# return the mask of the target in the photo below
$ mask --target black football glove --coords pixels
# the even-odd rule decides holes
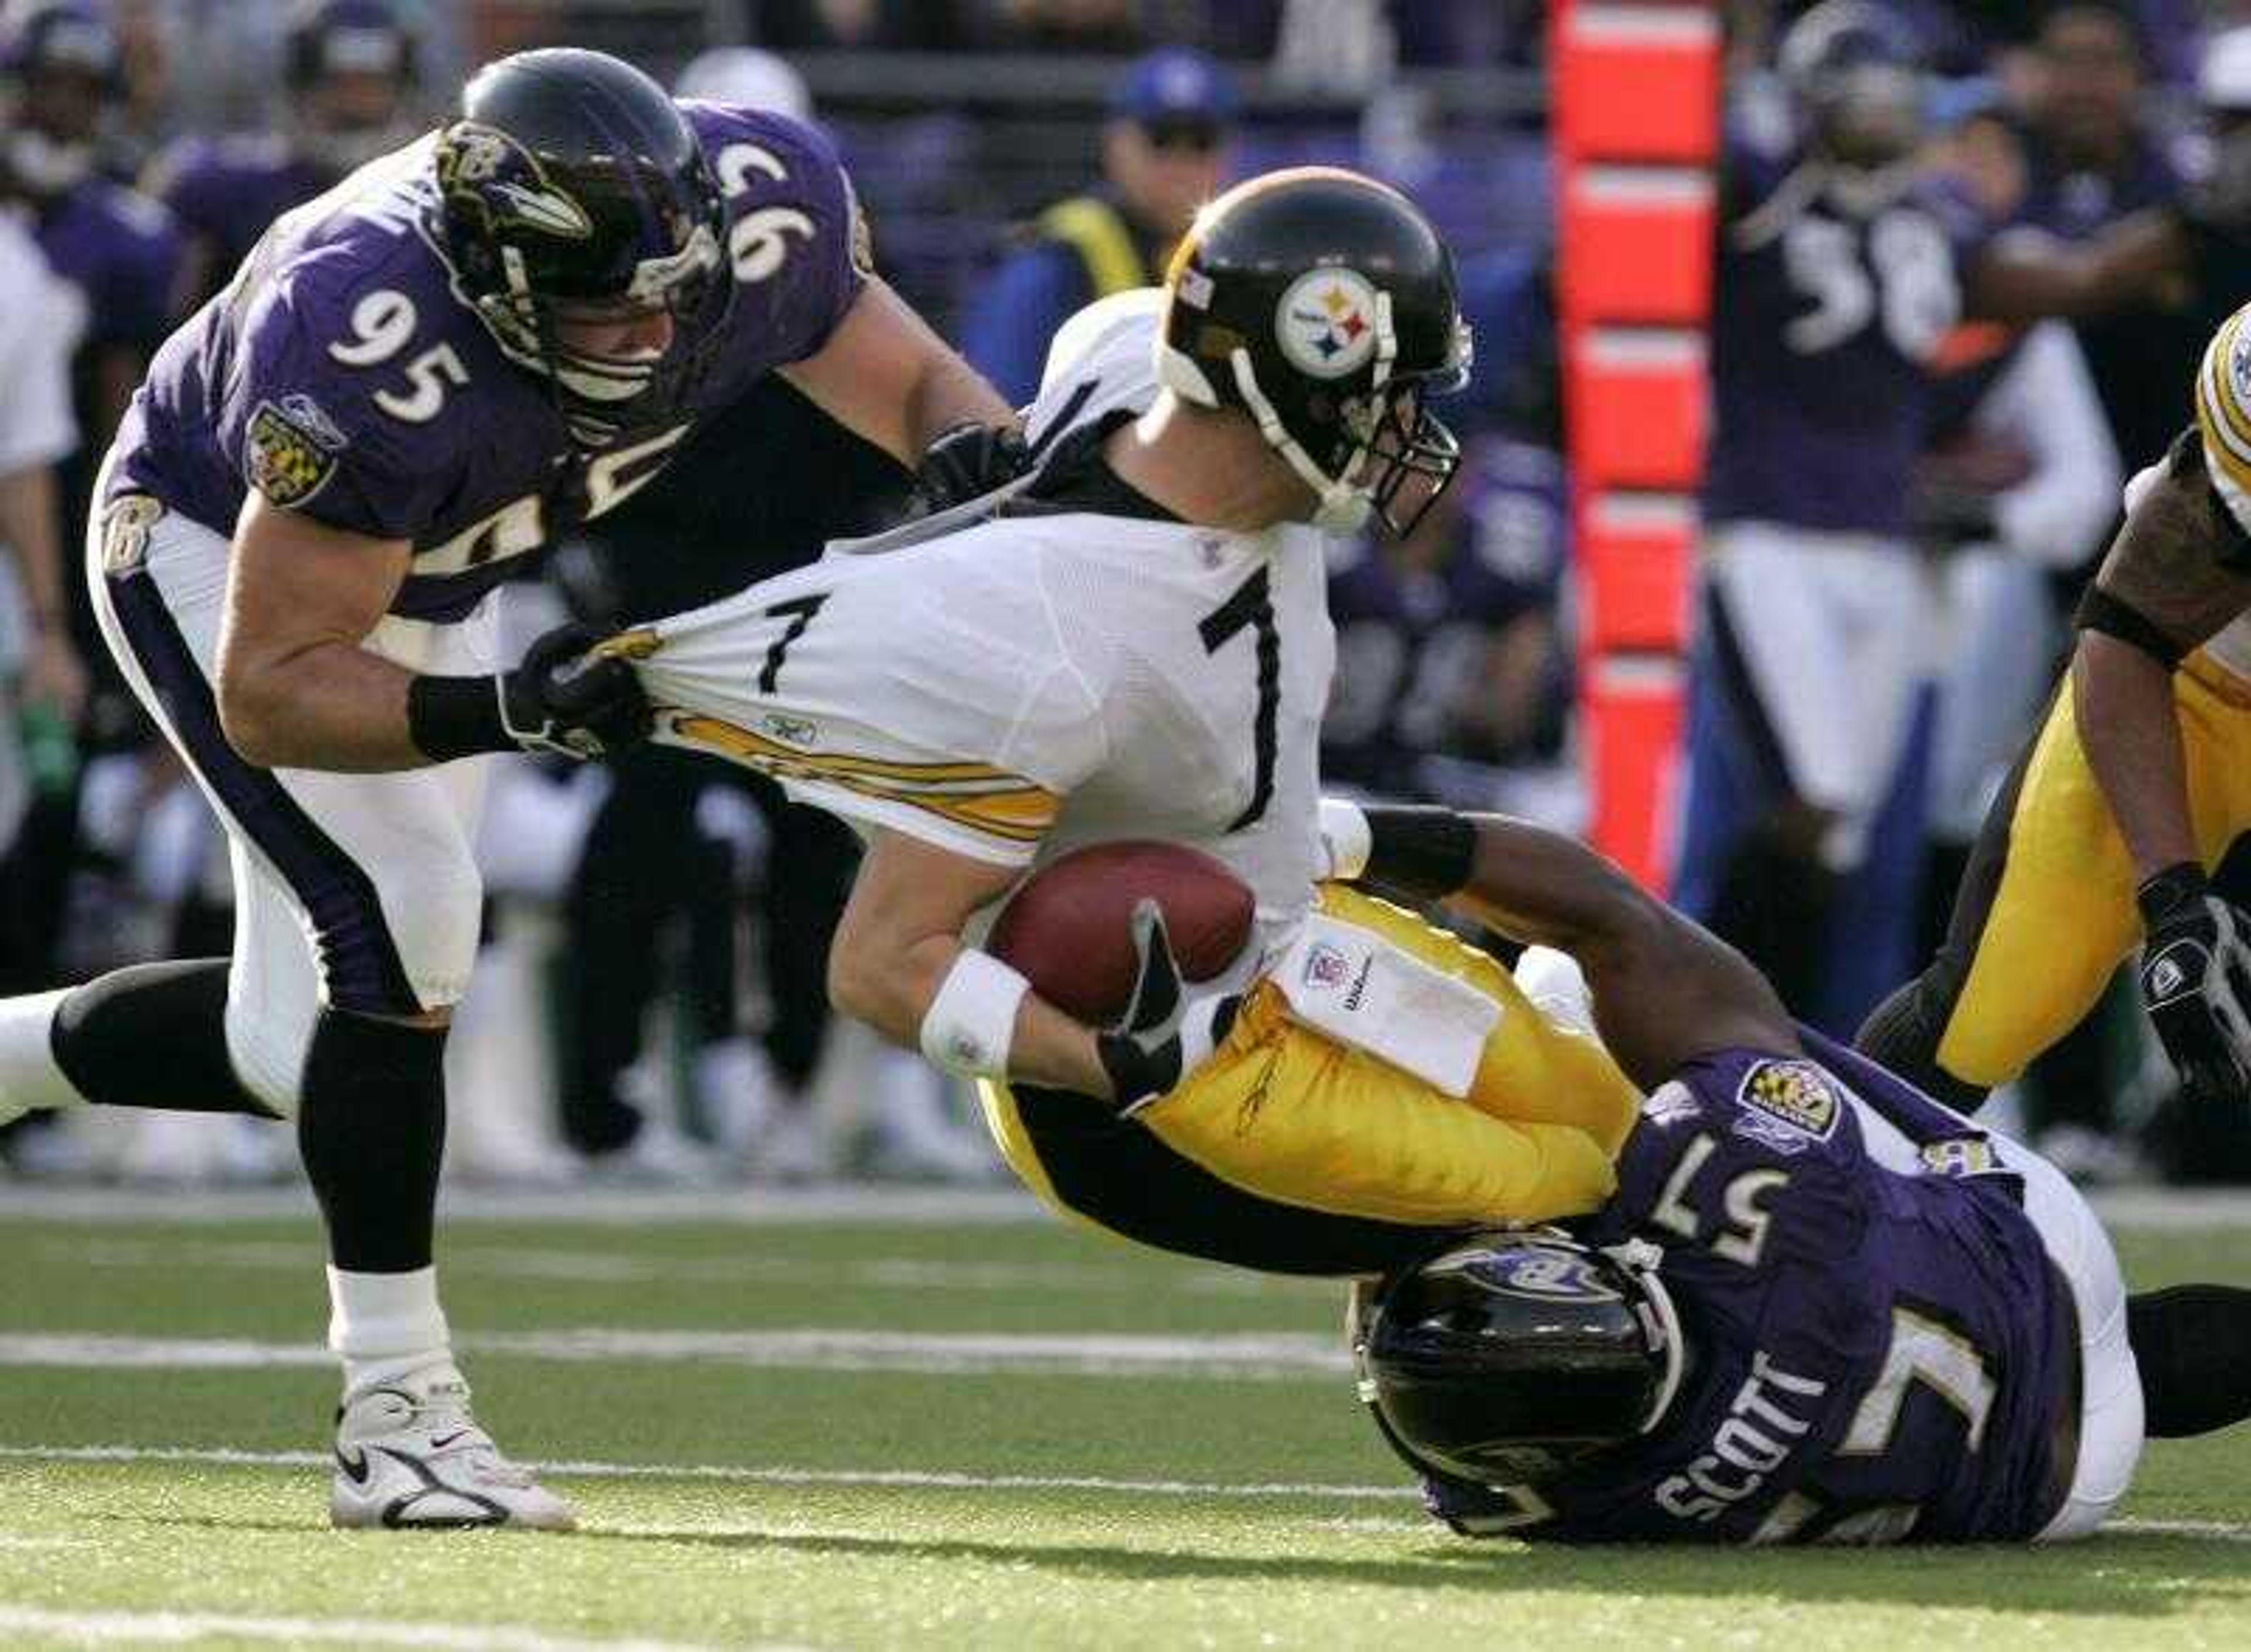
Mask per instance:
[[[647,740],[654,727],[651,710],[635,671],[622,659],[591,657],[590,652],[610,634],[593,625],[576,621],[552,628],[535,640],[516,668],[500,676],[502,718],[507,732],[525,750],[554,752],[578,759],[601,758],[631,749]]]
[[[1183,979],[1173,953],[1160,909],[1155,900],[1144,898],[1134,908],[1131,924],[1139,965],[1134,992],[1119,1020],[1097,1035],[1099,1057],[1111,1081],[1119,1115],[1128,1118],[1174,1088],[1187,1073],[1209,1058],[1232,1025],[1242,1000],[1240,995],[1193,993]]]
[[[2202,868],[2185,862],[2144,883],[2137,896],[2147,932],[2139,976],[2142,993],[2154,1026],[2189,1095],[2197,1100],[2242,1102],[2251,1091],[2251,919],[2211,891]]]
[[[996,427],[979,421],[967,421],[942,431],[926,448],[915,472],[918,492],[930,512],[935,513],[995,489],[1022,475],[1030,467],[1030,453],[1020,431],[1013,427]]]

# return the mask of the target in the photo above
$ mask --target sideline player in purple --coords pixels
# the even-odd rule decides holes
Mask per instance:
[[[418,130],[414,101],[419,41],[390,0],[303,0],[295,8],[282,45],[287,115],[278,126],[260,131],[184,137],[149,165],[142,186],[173,212],[189,246],[190,302],[201,302],[225,283],[272,223],[283,212],[329,189],[360,166],[409,141]]]
[[[1502,817],[1368,809],[1363,877],[1435,899],[1517,938],[1560,948],[1583,969],[1594,1025],[1623,1068],[1651,1093],[1618,1160],[1617,1194],[1569,1234],[1553,1229],[1468,1234],[1389,1278],[1355,1323],[1362,1392],[1386,1438],[1424,1477],[1431,1510],[1465,1534],[1556,1540],[1733,1543],[2060,1540],[2090,1534],[2126,1492],[2144,1436],[2202,1433],[2251,1416],[2251,1291],[2196,1285],[2128,1298],[2112,1249],[2092,1211],[2056,1170],[2017,1143],[1982,1130],[1863,1057],[1793,1024],[1771,988],[1745,959],[1573,840]],[[1341,842],[1350,811],[1327,802],[1324,830]]]
[[[229,831],[238,915],[234,958],[141,965],[75,989],[0,1002],[0,1114],[85,1103],[251,1111],[292,1117],[330,1239],[331,1344],[344,1363],[331,1514],[339,1525],[571,1524],[571,1509],[504,1457],[472,1419],[436,1289],[432,1229],[445,1118],[443,1044],[476,952],[481,892],[472,849],[483,765],[452,760],[526,748],[595,757],[644,737],[648,711],[627,667],[564,668],[591,640],[573,627],[543,638],[515,669],[496,669],[493,589],[564,532],[621,502],[657,472],[697,424],[775,370],[842,422],[911,466],[941,502],[1010,474],[1018,453],[1005,404],[866,267],[864,233],[848,183],[821,135],[783,117],[671,99],[641,72],[596,52],[533,51],[489,65],[466,86],[458,119],[281,219],[225,288],[161,350],[110,454],[87,549],[98,614],[127,676],[197,777]]]

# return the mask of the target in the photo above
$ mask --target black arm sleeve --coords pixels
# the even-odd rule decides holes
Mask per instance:
[[[1370,854],[1361,881],[1418,901],[1437,901],[1458,892],[1468,883],[1472,869],[1477,841],[1476,826],[1469,817],[1445,808],[1375,805],[1364,810],[1370,833]]]
[[[2099,632],[2115,637],[2155,659],[2171,671],[2179,664],[2182,650],[2163,630],[2134,607],[2090,582],[2083,593],[2073,618],[2076,629]]]

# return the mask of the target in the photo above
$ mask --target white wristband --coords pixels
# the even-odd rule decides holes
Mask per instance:
[[[1357,880],[1365,871],[1372,850],[1372,835],[1367,816],[1359,805],[1340,798],[1322,797],[1319,805],[1319,830],[1328,857],[1329,878],[1347,882]]]
[[[1025,976],[991,954],[966,947],[957,956],[918,1027],[920,1048],[930,1061],[941,1068],[968,1078],[1001,1078],[1006,1075],[1018,1008],[1031,986]]]

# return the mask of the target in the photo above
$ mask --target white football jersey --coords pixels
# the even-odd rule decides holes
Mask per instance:
[[[1246,534],[1004,500],[999,511],[932,538],[911,525],[889,550],[865,542],[712,605],[634,631],[620,641],[658,711],[658,738],[772,773],[796,798],[862,825],[891,828],[987,862],[1029,867],[1094,841],[1153,837],[1196,845],[1224,860],[1256,892],[1262,944],[1272,944],[1306,913],[1319,868],[1318,738],[1335,656],[1319,534],[1297,524]],[[1090,306],[1060,332],[1026,432],[1043,457],[1072,429],[1146,407],[1156,396],[1153,295],[1139,292]]]

